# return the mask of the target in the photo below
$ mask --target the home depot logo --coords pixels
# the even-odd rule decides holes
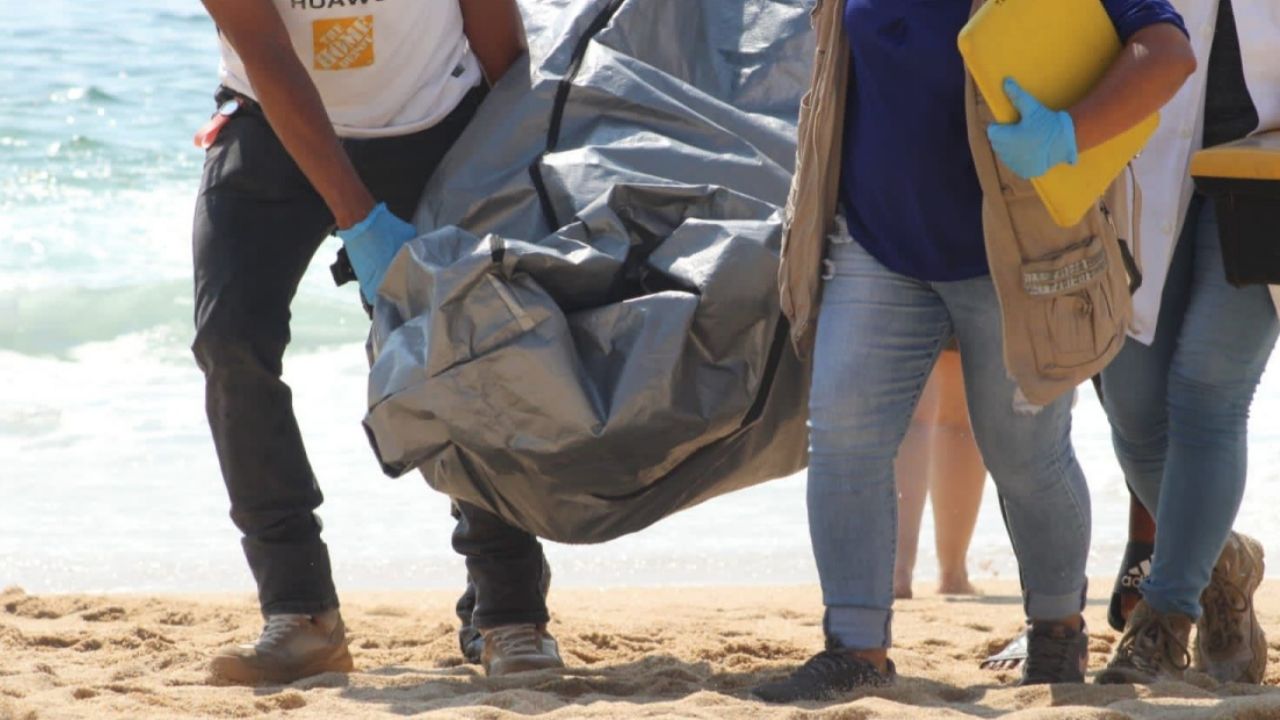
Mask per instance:
[[[374,35],[374,17],[366,16],[317,20],[313,22],[314,68],[318,70],[343,70],[371,66],[375,60]]]

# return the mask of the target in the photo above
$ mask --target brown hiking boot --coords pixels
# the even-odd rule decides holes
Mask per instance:
[[[242,684],[285,683],[326,672],[351,672],[353,664],[345,635],[345,627],[337,609],[313,616],[302,614],[277,614],[267,616],[263,631],[255,643],[222,648],[210,662],[210,671],[215,679]]]
[[[1188,646],[1192,621],[1188,616],[1174,613],[1160,614],[1144,602],[1140,601],[1129,617],[1125,630],[1108,665],[1096,678],[1098,684],[1149,684],[1166,680],[1181,681],[1190,662]]]
[[[1211,582],[1201,595],[1202,615],[1197,624],[1194,668],[1222,682],[1262,683],[1267,662],[1266,636],[1257,619],[1252,598],[1264,575],[1264,554],[1262,546],[1252,538],[1233,531],[1213,571]]]
[[[488,676],[494,677],[529,671],[557,668],[563,668],[564,664],[558,652],[558,644],[546,630],[546,626],[529,623],[500,626],[481,630],[484,640],[482,664]]]

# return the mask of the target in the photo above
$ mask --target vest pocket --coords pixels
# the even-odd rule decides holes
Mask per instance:
[[[1109,351],[1116,338],[1115,304],[1111,296],[1111,284],[1106,282],[1109,260],[1101,237],[1091,236],[1060,251],[1022,264],[1022,282],[1031,302],[1029,329],[1038,372],[1050,378],[1065,378],[1071,376],[1074,369],[1095,362]]]

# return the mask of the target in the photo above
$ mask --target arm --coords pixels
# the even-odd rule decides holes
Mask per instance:
[[[1035,179],[1062,163],[1075,163],[1079,152],[1091,149],[1126,131],[1160,108],[1173,96],[1197,66],[1188,38],[1174,25],[1158,22],[1134,33],[1105,75],[1083,99],[1067,110],[1057,111],[1047,108],[1010,78],[1005,79],[1004,90],[1022,117],[1015,123],[989,125],[987,133],[997,154],[1018,176]]]
[[[288,152],[330,208],[340,228],[348,228],[366,218],[375,206],[375,200],[359,177],[335,134],[318,92],[293,48],[283,21],[271,0],[202,0],[207,10],[240,57],[268,121]]]
[[[1133,127],[1168,102],[1198,66],[1188,38],[1175,26],[1163,23],[1147,27],[1134,34],[1102,79],[1087,96],[1068,111],[1074,123],[1078,149],[1083,152],[1099,145]]]
[[[526,47],[524,30],[521,17],[515,0],[459,0],[464,22],[464,32],[471,48],[479,61],[490,84],[496,83],[525,51]]]

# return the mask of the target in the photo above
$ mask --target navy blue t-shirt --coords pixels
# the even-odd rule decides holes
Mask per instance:
[[[981,219],[982,194],[969,149],[964,99],[965,71],[955,40],[970,16],[971,0],[846,0],[844,20],[852,55],[841,184],[842,201],[853,237],[886,267],[900,274],[927,281],[956,281],[988,274]],[[1182,19],[1167,0],[1101,0],[1124,42],[1145,26],[1170,22],[1186,32]]]

